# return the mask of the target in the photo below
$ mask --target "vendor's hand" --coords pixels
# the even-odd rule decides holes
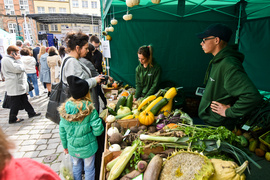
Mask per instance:
[[[69,154],[68,149],[64,149],[64,153],[67,154]]]
[[[106,79],[102,76],[104,75],[98,75],[100,76],[96,76],[95,78],[98,84],[99,83],[100,83],[102,79]]]
[[[133,102],[137,101],[137,98],[133,98]]]
[[[226,105],[218,102],[216,101],[212,101],[211,105],[210,106],[213,112],[214,112],[224,117],[226,117],[225,113],[226,109],[230,108],[230,105]]]
[[[112,82],[115,80],[110,76],[109,75],[109,80]]]

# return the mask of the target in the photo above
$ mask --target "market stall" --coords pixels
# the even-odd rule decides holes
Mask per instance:
[[[268,62],[269,53],[266,39],[270,40],[268,29],[270,18],[270,1],[238,0],[217,1],[213,0],[166,0],[158,1],[143,0],[139,1],[107,0],[103,5],[102,16],[104,32],[104,36],[109,36],[111,51],[111,57],[109,61],[110,75],[128,85],[130,86],[123,88],[119,87],[117,93],[107,94],[108,100],[108,108],[100,114],[106,121],[107,136],[105,141],[103,159],[100,175],[100,179],[127,179],[147,177],[166,179],[163,177],[190,179],[196,177],[210,179],[231,179],[235,177],[240,178],[254,179],[254,172],[262,172],[257,178],[268,177],[267,172],[256,160],[261,160],[269,166],[269,131],[259,135],[237,128],[231,131],[222,126],[218,127],[213,127],[205,125],[195,125],[192,112],[197,111],[199,97],[193,98],[196,88],[202,85],[205,72],[209,62],[212,57],[203,53],[200,43],[195,34],[202,31],[210,24],[219,22],[229,25],[234,31],[233,37],[229,43],[238,44],[239,51],[245,55],[244,67],[251,79],[259,90],[270,91],[269,80]],[[129,87],[135,85],[135,69],[138,64],[137,50],[140,46],[152,44],[154,51],[154,59],[162,68],[162,81],[159,92],[133,102],[134,88]],[[205,163],[190,166],[191,160],[182,162],[176,158],[188,159],[194,156]],[[186,102],[176,107],[181,90],[174,87],[182,87],[186,97],[180,96]],[[221,165],[228,164],[229,169],[220,171]],[[188,103],[189,96],[193,96]],[[194,172],[197,167],[199,171]],[[201,154],[193,153],[196,151]]]

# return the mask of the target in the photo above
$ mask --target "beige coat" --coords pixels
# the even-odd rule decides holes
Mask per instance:
[[[61,59],[59,55],[55,55],[53,56],[48,56],[47,59],[48,66],[50,67],[51,77],[51,83],[58,83],[60,81],[59,76],[60,78],[60,73],[57,79],[55,76],[56,75],[55,73],[59,74],[58,73],[60,72],[55,72],[56,67],[54,66],[58,65],[60,70],[61,63]]]

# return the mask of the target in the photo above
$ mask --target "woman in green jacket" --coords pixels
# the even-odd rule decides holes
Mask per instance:
[[[97,112],[92,105],[91,100],[88,82],[75,76],[68,76],[67,80],[72,97],[70,98],[64,103],[59,107],[59,111],[61,119],[59,127],[59,131],[62,144],[64,148],[64,152],[71,155],[73,164],[73,171],[74,179],[77,180],[77,179],[81,180],[82,178],[83,161],[84,161],[85,179],[90,180],[95,179],[95,154],[98,149],[98,143],[96,137],[101,135],[104,130],[104,128]]]
[[[155,94],[157,90],[160,77],[161,69],[159,65],[157,63],[153,62],[153,58],[152,56],[153,52],[151,44],[147,46],[141,46],[138,51],[138,58],[140,62],[136,69],[136,91],[134,100],[136,100],[140,97],[147,97],[147,96]]]

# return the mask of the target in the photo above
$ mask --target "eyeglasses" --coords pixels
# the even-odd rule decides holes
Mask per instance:
[[[212,37],[214,38],[206,38],[202,39],[202,43],[203,41],[204,45],[206,40],[214,39],[217,37]]]

